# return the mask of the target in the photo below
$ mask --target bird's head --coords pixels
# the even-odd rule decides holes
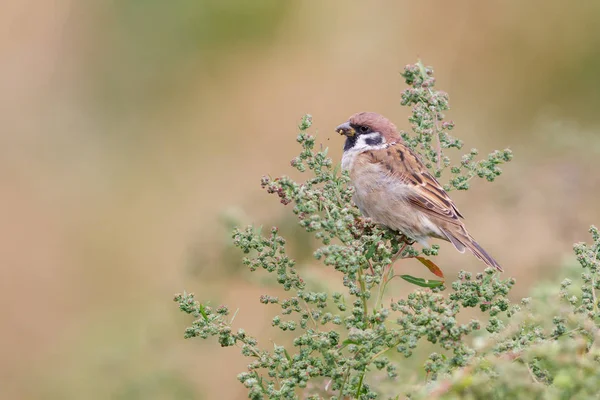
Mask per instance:
[[[361,112],[350,117],[348,121],[338,126],[335,131],[342,135],[346,136],[346,142],[344,147],[344,151],[352,149],[356,150],[363,149],[375,148],[386,143],[399,140],[399,135],[396,126],[386,118],[379,114],[372,112]]]

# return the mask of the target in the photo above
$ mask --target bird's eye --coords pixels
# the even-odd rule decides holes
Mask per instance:
[[[366,126],[362,126],[361,125],[360,130],[362,133],[365,133],[370,129]]]

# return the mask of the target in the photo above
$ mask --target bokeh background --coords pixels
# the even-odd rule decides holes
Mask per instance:
[[[247,395],[235,377],[246,365],[236,349],[219,349],[217,344],[182,340],[183,329],[190,322],[171,301],[172,295],[185,289],[212,303],[241,308],[236,321],[267,344],[278,333],[269,328],[270,310],[258,303],[258,295],[271,290],[265,282],[247,274],[239,264],[239,254],[226,245],[232,223],[280,224],[293,239],[295,255],[308,265],[314,244],[296,228],[288,210],[259,188],[262,174],[290,174],[289,160],[296,155],[296,125],[303,113],[312,113],[318,137],[339,159],[342,143],[332,129],[354,112],[366,110],[382,112],[407,130],[406,111],[399,104],[402,66],[419,58],[436,69],[438,87],[449,92],[456,135],[483,153],[510,146],[516,156],[497,183],[476,182],[470,191],[453,194],[473,234],[518,281],[517,294],[525,295],[534,282],[552,277],[560,266],[569,262],[572,242],[586,240],[588,225],[599,222],[600,90],[600,3],[555,0],[482,2],[211,0],[87,2],[62,0],[44,2],[7,0],[0,5],[0,383],[0,399],[242,399]],[[448,271],[482,268],[476,259],[444,245],[440,263]],[[424,272],[409,262],[405,268]]]

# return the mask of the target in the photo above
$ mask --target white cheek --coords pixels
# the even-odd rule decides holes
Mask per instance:
[[[372,132],[372,133],[360,135],[357,140],[356,144],[354,146],[351,150],[361,151],[368,150],[377,149],[385,147],[386,142],[384,137],[378,132]],[[381,139],[381,142],[376,145],[366,143],[369,140]]]
[[[378,132],[372,132],[372,133],[360,135],[357,140],[354,146],[343,153],[342,162],[342,169],[347,170],[351,169],[352,166],[357,155],[365,151],[382,149],[389,147],[386,143],[385,138]],[[369,139],[376,139],[381,137],[381,143],[376,145],[368,144],[367,141]]]

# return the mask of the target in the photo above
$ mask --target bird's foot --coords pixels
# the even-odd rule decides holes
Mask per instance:
[[[400,258],[410,258],[413,256],[407,257],[403,257],[402,255],[407,246],[411,245],[415,243],[415,240],[412,239],[404,235],[401,235],[399,242],[400,242],[404,243],[400,249],[392,256],[392,264]]]

